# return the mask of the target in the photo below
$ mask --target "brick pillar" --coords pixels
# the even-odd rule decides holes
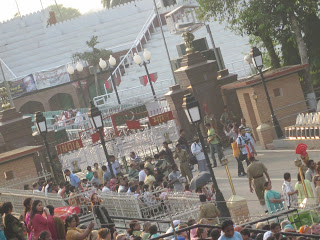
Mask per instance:
[[[187,137],[187,139],[191,139],[195,135],[195,131],[194,127],[190,125],[185,113],[185,112],[182,107],[183,100],[184,96],[188,91],[181,88],[180,89],[180,85],[175,85],[170,87],[170,91],[166,94],[165,93],[165,97],[169,105],[175,119],[176,124],[178,129],[184,129]]]
[[[274,139],[275,139],[275,133],[274,129],[270,125],[263,123],[256,128],[260,143],[260,144],[264,149],[268,148],[268,144],[272,144]]]
[[[246,199],[240,196],[236,195],[232,195],[228,201],[227,204],[231,217],[236,224],[239,224],[240,222],[249,220],[249,211]]]

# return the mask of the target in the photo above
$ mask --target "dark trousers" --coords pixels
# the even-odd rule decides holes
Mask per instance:
[[[250,163],[247,157],[247,154],[242,154],[240,151],[239,160],[241,161],[246,160],[246,161],[248,167]]]
[[[245,172],[242,162],[239,157],[236,158],[238,165],[238,175],[243,174],[241,173],[245,173]]]

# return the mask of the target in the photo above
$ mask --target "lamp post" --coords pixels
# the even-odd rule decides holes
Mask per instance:
[[[90,107],[89,110],[88,115],[91,120],[93,126],[94,126],[96,130],[99,134],[100,140],[105,154],[108,165],[112,178],[115,178],[115,175],[113,171],[111,162],[110,161],[109,154],[108,154],[104,138],[103,134],[104,128],[104,126],[102,114],[100,110],[95,106],[93,101],[91,99],[90,103]]]
[[[262,71],[263,65],[263,61],[262,54],[258,48],[257,47],[253,47],[251,50],[250,56],[251,56],[253,64],[257,70],[258,70],[261,77],[262,82],[266,95],[268,103],[271,113],[271,115],[274,127],[278,138],[279,138],[283,137],[283,133],[278,121],[274,113],[274,112],[270,98],[266,85],[264,76]]]
[[[37,129],[39,133],[43,138],[49,161],[51,175],[55,180],[53,160],[49,149],[49,145],[46,136],[48,131],[47,126],[46,119],[43,114],[42,112],[36,112],[35,115],[35,121]]]
[[[208,155],[204,148],[205,144],[203,138],[200,127],[200,125],[202,121],[200,107],[198,101],[196,101],[194,97],[191,93],[184,95],[184,101],[182,107],[183,107],[188,119],[190,123],[196,126],[198,136],[202,147],[204,151],[202,152],[204,153],[207,164],[216,192],[217,205],[222,215],[222,217],[230,217],[229,209],[227,207],[226,202],[223,195],[218,186],[212,166]]]
[[[133,58],[135,63],[139,65],[140,67],[144,66],[147,76],[152,92],[155,101],[156,100],[157,100],[153,85],[151,80],[149,72],[147,66],[150,62],[151,57],[151,53],[146,49],[144,49],[144,53],[143,54],[144,58],[143,62],[140,56],[136,53],[134,54],[134,58]]]
[[[81,84],[81,80],[79,79],[77,73],[76,76],[80,90],[82,97],[83,101],[83,105],[84,104],[86,108],[87,106],[87,102],[84,95],[83,89]],[[75,71],[72,65],[69,64],[67,68],[67,73],[68,71],[69,75],[73,75],[75,72]],[[83,71],[83,67],[81,63],[79,62],[78,61],[76,65],[76,69],[78,72],[82,72]]]
[[[118,93],[116,84],[114,80],[113,73],[112,75],[112,70],[111,73],[111,79],[113,88],[116,94],[117,100],[119,105],[120,103],[121,105],[121,103]],[[111,68],[112,69],[114,69],[114,67],[116,64],[116,60],[111,54],[108,61]],[[101,58],[100,57],[99,66],[103,69],[107,68],[107,64],[106,61],[105,61]]]

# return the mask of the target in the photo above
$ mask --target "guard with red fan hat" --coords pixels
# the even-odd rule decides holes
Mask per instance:
[[[296,148],[296,154],[300,154],[302,160],[304,164],[302,166],[302,170],[304,174],[306,172],[308,168],[307,166],[309,159],[309,158],[308,154],[306,150],[307,150],[307,145],[302,143],[300,143]]]

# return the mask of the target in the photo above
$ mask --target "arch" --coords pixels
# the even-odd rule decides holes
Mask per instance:
[[[63,110],[67,110],[71,108],[74,108],[74,102],[72,96],[72,95],[65,93],[57,93],[50,98],[48,102],[49,102],[50,110],[52,111]]]
[[[23,114],[33,114],[38,111],[44,112],[45,111],[44,107],[42,103],[37,101],[29,101],[27,102],[21,106],[19,111]]]

